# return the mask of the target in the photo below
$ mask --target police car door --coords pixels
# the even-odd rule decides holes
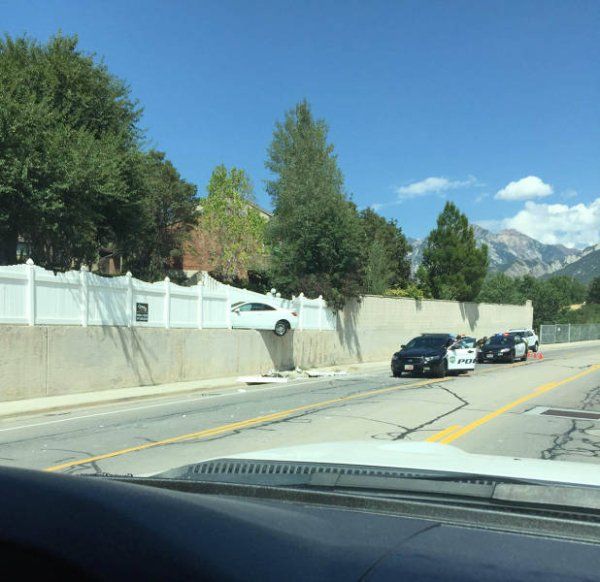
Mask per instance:
[[[476,348],[469,348],[463,347],[463,344],[459,343],[448,350],[447,361],[448,359],[448,370],[474,370],[476,359]]]
[[[527,343],[522,339],[518,336],[516,336],[515,339],[515,357],[518,358],[522,357],[527,351]]]

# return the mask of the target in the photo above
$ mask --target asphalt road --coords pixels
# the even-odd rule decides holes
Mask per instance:
[[[549,409],[600,412],[600,348],[581,345],[546,352],[544,360],[524,363],[479,365],[473,374],[442,379],[392,378],[388,366],[339,377],[298,381],[270,387],[235,387],[156,399],[74,409],[0,421],[0,464],[72,473],[95,472],[147,475],[174,467],[224,455],[285,446],[323,442],[370,439],[389,440],[428,440],[452,445],[474,453],[598,463],[600,459],[600,420],[543,414]]]

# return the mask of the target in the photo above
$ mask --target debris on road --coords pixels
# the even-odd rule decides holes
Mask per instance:
[[[287,371],[281,371],[273,369],[264,374],[256,376],[240,377],[237,381],[249,384],[283,383],[294,380],[310,378],[329,377],[343,376],[348,374],[348,371],[338,370],[321,370],[317,369],[307,370],[303,370],[297,367],[296,369]]]
[[[236,380],[239,382],[245,383],[251,385],[257,384],[276,383],[288,383],[288,378],[272,376],[262,375],[264,376],[256,376],[240,377]]]
[[[330,371],[314,370],[310,370],[306,372],[308,377],[329,377],[347,375],[347,371]]]

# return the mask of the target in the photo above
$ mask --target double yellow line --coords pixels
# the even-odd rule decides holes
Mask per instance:
[[[217,436],[230,432],[254,427],[267,423],[282,420],[296,414],[333,405],[371,397],[407,388],[419,387],[450,380],[450,378],[442,378],[427,380],[357,393],[347,396],[340,397],[305,405],[212,428],[151,442],[98,455],[75,460],[47,467],[44,471],[58,471],[149,449],[180,442]],[[457,425],[450,426],[429,437],[427,441],[448,444],[511,409],[553,389],[588,375],[600,369],[600,365],[594,365],[586,370],[557,382],[551,382],[534,389],[533,392],[493,411],[465,426]]]
[[[278,421],[299,413],[332,405],[392,392],[401,389],[423,386],[447,380],[448,379],[430,379],[414,383],[408,383],[385,388],[362,392],[306,405],[244,420],[196,432],[189,433],[161,440],[151,442],[98,455],[67,462],[47,467],[44,471],[58,471],[103,460],[162,446],[190,440],[207,438],[238,430],[249,428],[274,421]]]

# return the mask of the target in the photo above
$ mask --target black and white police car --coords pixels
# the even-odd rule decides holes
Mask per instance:
[[[519,335],[514,333],[507,332],[496,334],[490,337],[480,350],[478,356],[479,363],[496,361],[513,362],[517,360],[525,361],[527,358],[528,346],[526,340]]]
[[[431,374],[442,377],[448,374],[458,374],[474,370],[477,357],[474,345],[470,347],[470,342],[462,340],[457,342],[457,338],[454,334],[442,333],[427,333],[413,339],[405,345],[401,346],[401,350],[394,354],[391,363],[392,374],[398,378],[402,373],[421,374]]]

